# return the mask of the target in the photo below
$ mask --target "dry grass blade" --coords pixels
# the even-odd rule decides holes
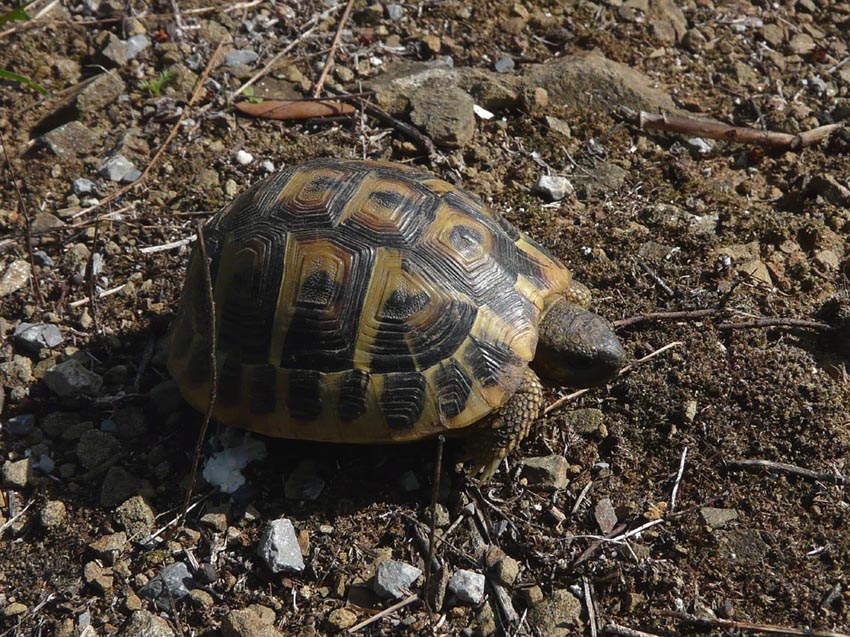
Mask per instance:
[[[753,623],[749,622],[723,619],[698,617],[684,612],[664,610],[656,610],[654,614],[675,618],[690,626],[708,628],[722,628],[740,631],[758,632],[772,635],[818,637],[850,637],[846,634],[827,630],[815,630],[808,628],[798,628],[775,625]]]
[[[243,114],[255,118],[279,120],[298,120],[351,114],[356,111],[355,107],[343,102],[327,100],[306,101],[302,100],[292,101],[267,100],[259,103],[254,103],[246,101],[235,103],[235,108]]]
[[[350,14],[353,4],[353,0],[349,0],[341,18],[323,69],[314,91],[314,97],[317,98],[321,95],[326,79],[331,67],[346,23]]]
[[[749,469],[758,468],[762,468],[783,473],[800,476],[812,479],[844,485],[850,482],[847,476],[837,473],[833,473],[821,472],[790,464],[758,459],[739,459],[726,462],[727,466],[735,468],[744,468]]]
[[[210,270],[203,229],[203,222],[199,222],[197,226],[197,244],[201,260],[202,258],[208,317],[208,332],[209,360],[210,376],[209,401],[198,436],[194,452],[189,480],[181,514],[181,519],[185,522],[200,461],[202,447],[212,415],[215,404],[217,388],[217,376],[215,303]]]
[[[357,632],[363,628],[379,620],[392,614],[398,610],[410,604],[419,598],[417,594],[412,594],[406,598],[387,608],[367,619],[349,628],[347,633],[352,634]]]

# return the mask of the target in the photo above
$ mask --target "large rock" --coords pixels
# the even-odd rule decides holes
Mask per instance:
[[[62,159],[69,159],[89,153],[93,150],[97,142],[97,137],[85,126],[77,121],[71,121],[47,132],[41,137],[41,141],[53,154]]]
[[[545,599],[534,607],[529,613],[532,624],[537,626],[541,634],[551,637],[568,637],[583,633],[582,622],[580,618],[582,607],[580,600],[567,590],[562,589],[554,591],[551,597]]]
[[[33,136],[40,135],[48,131],[71,121],[95,115],[99,116],[104,109],[116,102],[120,95],[126,92],[126,86],[120,76],[114,72],[105,72],[87,81],[73,94],[67,98],[36,124],[31,132]]]
[[[464,90],[452,87],[422,87],[411,96],[412,111],[410,117],[412,122],[419,127],[439,146],[456,148],[464,146],[473,138],[475,130],[474,101]]]
[[[52,367],[45,375],[44,380],[48,387],[58,395],[62,397],[70,397],[82,394],[95,394],[101,389],[103,381],[101,376],[88,370],[80,363],[74,359],[69,359]]]
[[[6,296],[19,290],[27,284],[30,278],[31,270],[30,263],[24,259],[17,259],[8,265],[0,278],[0,297]]]

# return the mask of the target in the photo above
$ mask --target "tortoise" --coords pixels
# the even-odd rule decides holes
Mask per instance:
[[[464,429],[476,434],[467,446],[483,480],[489,479],[503,459],[525,436],[542,409],[543,389],[536,372],[559,384],[585,387],[604,383],[618,372],[625,354],[608,321],[589,311],[590,294],[553,255],[470,193],[418,169],[392,163],[327,158],[290,167],[255,184],[207,222],[203,232],[215,304],[217,391],[212,417],[223,423],[274,437],[348,443],[406,442]],[[177,314],[170,330],[168,368],[189,404],[203,413],[209,406],[210,382],[208,287],[201,249],[194,246]]]

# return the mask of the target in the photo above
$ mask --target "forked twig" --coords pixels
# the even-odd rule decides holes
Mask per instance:
[[[624,119],[644,129],[652,129],[720,140],[763,146],[776,149],[797,151],[820,142],[827,138],[834,132],[842,128],[844,124],[830,124],[797,134],[791,134],[772,131],[766,131],[685,117],[636,111],[621,106],[619,113]]]
[[[198,436],[193,456],[189,482],[184,500],[181,516],[184,523],[190,502],[199,464],[203,444],[213,412],[216,398],[217,386],[216,333],[215,302],[210,269],[206,248],[202,220],[197,226],[198,245],[204,278],[208,317],[208,332],[207,337],[209,349],[210,382],[209,393],[209,401]]]
[[[314,91],[314,98],[319,98],[321,94],[328,74],[332,65],[341,37],[342,33],[351,11],[353,0],[349,0],[342,15],[323,69]]]

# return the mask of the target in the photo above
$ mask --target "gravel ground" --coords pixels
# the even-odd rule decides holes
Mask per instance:
[[[845,127],[814,146],[777,149],[639,128],[623,117],[623,107],[794,135],[850,119],[850,7],[832,0],[740,1],[610,0],[606,2],[354,2],[337,45],[332,44],[347,2],[35,1],[25,9],[33,19],[0,25],[0,68],[29,78],[51,94],[11,80],[0,81],[0,131],[9,159],[0,182],[0,636],[335,635],[372,619],[357,635],[589,635],[623,626],[662,636],[707,626],[715,635],[747,632],[749,623],[850,632],[848,459],[850,450],[850,135]],[[417,165],[474,192],[558,255],[595,294],[594,309],[614,321],[634,368],[611,383],[553,408],[485,488],[470,482],[457,460],[460,444],[447,442],[435,512],[437,550],[427,551],[436,454],[434,440],[398,447],[325,445],[216,432],[203,446],[204,477],[198,475],[185,524],[179,522],[202,418],[185,405],[165,369],[164,335],[174,312],[196,226],[261,177],[301,160],[327,156],[392,160]],[[331,50],[336,54],[322,87],[325,98],[345,93],[355,112],[321,119],[273,120],[243,114],[263,100],[312,97]],[[571,390],[549,387],[547,405]],[[244,464],[240,471],[221,471],[228,460]]]

